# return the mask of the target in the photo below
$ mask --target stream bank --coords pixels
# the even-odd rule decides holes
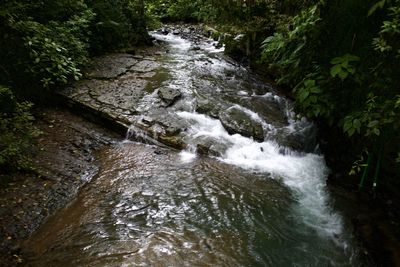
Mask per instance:
[[[31,173],[24,173],[16,174],[10,177],[1,177],[2,184],[0,191],[0,256],[0,266],[13,266],[24,262],[19,243],[30,236],[34,232],[53,214],[67,205],[74,199],[82,187],[88,183],[97,171],[97,167],[93,163],[95,156],[95,152],[103,146],[111,144],[120,139],[118,135],[86,120],[62,108],[42,108],[38,107],[36,113],[36,125],[43,132],[38,141],[37,150],[33,159],[35,170]]]

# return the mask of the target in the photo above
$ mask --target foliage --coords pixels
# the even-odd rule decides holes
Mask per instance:
[[[15,98],[10,89],[0,85],[0,171],[7,171],[17,169],[29,168],[29,157],[33,141],[40,133],[38,129],[33,126],[34,119],[30,112],[32,105],[31,103],[27,102],[18,103]]]
[[[148,37],[144,20],[143,8],[140,4],[140,1],[120,0],[88,0],[86,1],[95,14],[95,19],[90,28],[92,35],[90,43],[92,52],[96,54],[102,53],[120,48],[125,47],[145,41]]]
[[[273,36],[266,38],[262,45],[263,49],[262,58],[263,61],[269,63],[269,67],[281,74],[281,78],[279,79],[278,83],[294,84],[298,83],[300,78],[305,75],[305,68],[302,67],[309,65],[314,59],[314,55],[312,55],[314,45],[316,41],[315,37],[318,35],[319,29],[319,23],[321,19],[319,15],[319,9],[321,4],[316,4],[298,14],[286,22],[282,22],[282,24],[278,26],[277,31]]]
[[[15,22],[12,20],[9,21],[11,27],[15,29],[25,36],[22,38],[24,47],[29,51],[29,62],[26,67],[25,72],[29,73],[34,79],[40,80],[41,84],[46,88],[60,84],[67,84],[68,78],[72,77],[78,80],[81,75],[78,66],[83,65],[87,60],[88,54],[87,50],[88,46],[88,36],[83,33],[86,32],[90,22],[93,17],[93,13],[87,9],[81,16],[75,15],[68,21],[62,22],[51,21],[46,25],[33,21],[21,21]]]
[[[24,89],[29,93],[42,87],[54,89],[66,83],[71,79],[77,79],[81,76],[80,67],[87,62],[89,53],[95,54],[102,53],[135,44],[147,38],[143,10],[143,1],[125,0],[70,0],[52,1],[8,0],[0,3],[0,69],[1,73],[0,83],[7,84],[14,84],[13,88]]]
[[[355,74],[356,69],[352,63],[356,62],[360,60],[360,58],[354,55],[348,54],[346,54],[340,57],[336,57],[331,60],[331,64],[333,65],[330,70],[330,73],[331,77],[336,78],[334,77],[339,77],[342,81],[346,79],[347,77]]]
[[[33,118],[29,112],[31,105],[27,102],[16,102],[15,97],[44,102],[52,92],[72,80],[77,80],[82,76],[80,68],[87,63],[90,54],[97,54],[133,45],[147,40],[147,33],[144,18],[144,2],[139,0],[71,0],[49,1],[14,0],[2,0],[0,4],[0,83],[13,88],[13,93],[7,87],[0,87],[0,170],[13,170],[26,167],[28,156],[26,152],[30,150],[33,139],[37,136],[37,131],[33,124]]]
[[[399,140],[400,118],[399,100],[400,68],[400,9],[400,0],[364,1],[353,0],[341,5],[338,0],[333,1],[322,1],[295,14],[285,21],[281,20],[273,36],[267,37],[263,43],[262,60],[270,71],[278,75],[278,83],[294,88],[297,109],[304,114],[332,127],[339,127],[349,140],[344,143],[349,145],[352,152],[348,160],[354,159],[362,152],[386,155],[386,162],[395,162],[400,148]],[[365,158],[355,160],[352,171],[361,170],[360,166],[365,167]]]

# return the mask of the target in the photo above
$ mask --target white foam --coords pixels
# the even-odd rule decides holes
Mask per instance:
[[[325,182],[328,174],[328,169],[325,163],[323,156],[311,153],[307,154],[299,154],[289,150],[289,153],[281,154],[281,146],[271,141],[267,141],[260,143],[237,134],[233,135],[229,135],[223,127],[220,121],[201,114],[185,112],[179,112],[178,115],[184,119],[190,121],[192,126],[188,129],[188,133],[195,138],[199,136],[208,136],[216,138],[222,142],[230,146],[225,153],[220,159],[221,161],[253,171],[270,173],[274,178],[281,179],[293,192],[295,197],[298,201],[298,216],[301,217],[305,224],[317,230],[320,234],[334,238],[342,232],[342,224],[341,217],[332,211],[328,204],[329,196],[326,190]]]
[[[168,34],[166,35],[153,32],[152,31],[151,36],[159,40],[167,42],[174,48],[185,51],[190,49],[191,45],[191,44],[189,41],[182,38],[178,36],[172,34]]]
[[[196,148],[194,146],[190,145],[184,150],[183,150],[179,153],[181,161],[181,162],[186,163],[192,162],[197,156],[196,152]]]

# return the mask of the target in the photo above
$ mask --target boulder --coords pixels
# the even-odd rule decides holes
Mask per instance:
[[[228,110],[223,110],[219,113],[219,117],[222,124],[227,131],[231,134],[235,134],[237,133],[243,136],[247,137],[251,137],[258,141],[264,141],[264,132],[261,123],[256,121],[251,118],[251,116],[237,106],[234,106],[227,109]]]
[[[166,106],[170,106],[177,100],[181,97],[181,93],[178,89],[170,88],[163,87],[158,90],[158,96],[165,102]]]
[[[284,112],[281,108],[278,102],[268,98],[257,96],[256,97],[252,97],[242,102],[245,107],[249,108],[255,112],[268,123],[277,127],[280,127],[288,125],[287,117]]]
[[[195,144],[198,153],[204,155],[219,157],[223,155],[226,151],[228,148],[228,144],[224,143],[223,143],[215,138],[208,136],[200,136],[191,141],[191,142]]]
[[[300,152],[311,153],[315,152],[317,145],[317,141],[316,136],[317,132],[316,128],[312,125],[303,129],[303,131],[291,131],[286,128],[279,129],[276,134],[275,134],[270,138],[277,142],[281,146],[286,147],[294,151]]]
[[[220,102],[215,101],[211,99],[201,98],[197,98],[196,107],[196,112],[207,115],[214,118],[218,118],[220,110],[222,109]]]

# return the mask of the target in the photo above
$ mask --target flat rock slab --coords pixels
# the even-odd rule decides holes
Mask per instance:
[[[90,118],[108,124],[113,127],[117,126],[119,131],[128,131],[132,125],[154,140],[175,148],[182,149],[187,146],[183,141],[184,131],[187,127],[175,113],[168,111],[167,107],[171,106],[182,95],[178,89],[162,88],[157,89],[159,101],[153,101],[150,110],[139,109],[141,105],[151,96],[147,88],[152,79],[161,69],[161,65],[157,60],[157,51],[151,51],[149,56],[145,50],[144,55],[116,54],[111,54],[94,59],[90,67],[86,70],[84,79],[61,91],[60,95],[64,97],[73,108],[84,113]],[[136,133],[132,138],[139,137]]]
[[[115,78],[125,73],[133,66],[138,63],[138,60],[133,57],[135,56],[128,54],[109,54],[94,59],[87,69],[84,70],[84,76],[88,78],[97,79],[110,79]]]

